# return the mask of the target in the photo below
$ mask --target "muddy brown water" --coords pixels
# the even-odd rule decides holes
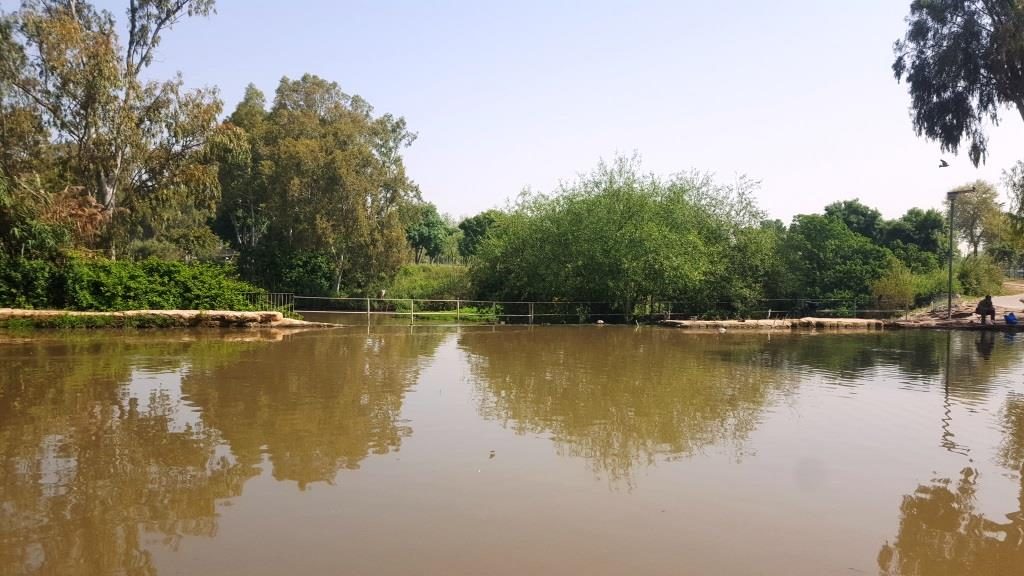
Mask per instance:
[[[51,334],[0,342],[0,574],[438,574],[674,574],[885,575],[1024,574],[1024,341],[1000,334],[920,332],[853,334],[690,334],[669,329],[602,327],[363,328],[293,334],[195,332]]]

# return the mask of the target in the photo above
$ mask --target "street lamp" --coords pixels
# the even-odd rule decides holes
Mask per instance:
[[[952,319],[952,293],[954,238],[953,231],[954,227],[955,203],[956,198],[961,195],[975,192],[976,188],[973,185],[971,188],[960,190],[951,191],[947,193],[947,199],[949,202],[949,222],[948,220],[949,232],[948,272],[947,295],[947,320]]]

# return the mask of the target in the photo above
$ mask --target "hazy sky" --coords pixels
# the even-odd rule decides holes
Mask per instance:
[[[207,20],[186,20],[164,38],[154,71],[162,76],[180,69],[189,85],[218,85],[229,112],[251,81],[271,96],[280,78],[310,72],[338,82],[345,91],[362,95],[380,111],[404,116],[419,138],[405,154],[409,174],[440,210],[462,217],[500,204],[526,186],[545,192],[617,153],[640,153],[648,170],[664,175],[693,168],[713,172],[723,181],[742,173],[763,181],[759,200],[771,215],[788,221],[795,213],[817,211],[831,201],[856,197],[893,218],[912,206],[939,206],[946,189],[981,177],[998,182],[1002,170],[1023,156],[1024,120],[1008,110],[1000,127],[992,131],[988,164],[976,170],[965,156],[947,156],[953,167],[938,170],[939,146],[915,137],[908,114],[909,97],[890,71],[893,41],[902,36],[909,0],[672,2],[438,1],[218,0],[218,13]],[[123,19],[125,0],[103,0],[99,3]]]

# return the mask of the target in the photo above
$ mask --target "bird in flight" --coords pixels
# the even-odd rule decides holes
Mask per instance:
[[[940,163],[939,167],[942,168],[948,167],[950,165],[949,164],[946,160],[942,159],[940,159]]]

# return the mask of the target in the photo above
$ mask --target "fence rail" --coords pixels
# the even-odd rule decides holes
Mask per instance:
[[[295,295],[291,293],[257,292],[249,292],[242,294],[249,306],[259,310],[265,310],[278,311],[284,313],[294,313],[295,309]]]
[[[909,307],[858,305],[856,300],[822,299],[779,299],[759,301],[757,308],[740,308],[728,302],[718,302],[703,310],[696,310],[691,302],[648,302],[635,308],[632,314],[621,311],[620,307],[612,303],[584,301],[492,301],[449,299],[355,298],[297,296],[288,294],[289,311],[311,314],[336,315],[349,318],[363,317],[368,324],[379,318],[399,319],[414,325],[417,321],[446,321],[457,324],[466,323],[582,324],[601,320],[610,322],[716,318],[783,319],[808,316],[831,317],[893,317],[909,314]]]

